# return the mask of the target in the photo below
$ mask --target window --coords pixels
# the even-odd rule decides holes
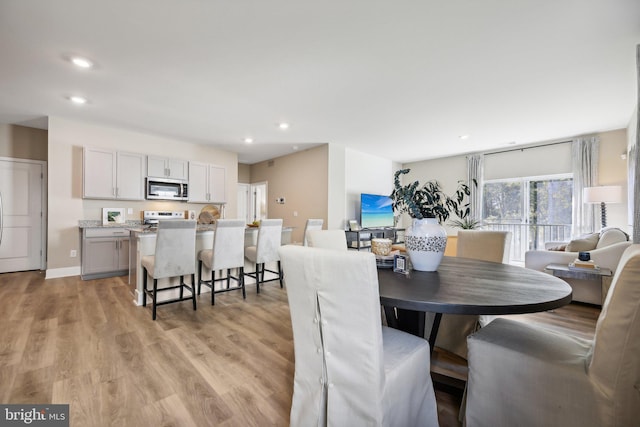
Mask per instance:
[[[515,261],[524,261],[524,254],[527,250],[544,249],[544,242],[551,241],[564,241],[570,238],[572,217],[573,180],[571,174],[563,174],[540,177],[527,177],[485,181],[483,189],[483,220],[486,229],[512,231],[513,237],[511,259]]]

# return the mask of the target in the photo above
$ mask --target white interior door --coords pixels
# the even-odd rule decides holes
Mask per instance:
[[[16,160],[0,160],[0,273],[18,271],[43,269],[42,242],[42,236],[43,228],[42,224],[43,164],[33,163]]]

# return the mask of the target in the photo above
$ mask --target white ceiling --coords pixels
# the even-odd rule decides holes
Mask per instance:
[[[523,144],[627,127],[637,98],[635,48],[640,41],[640,0],[447,0],[55,0],[0,0],[0,122],[42,126],[44,116],[63,116],[208,144],[239,153],[239,161],[252,163],[323,143],[334,143],[401,162],[406,162],[507,146],[509,142]],[[98,65],[90,71],[76,69],[65,59],[75,54],[90,58]],[[90,99],[89,105],[75,106],[65,98],[76,93]],[[283,120],[292,125],[284,132],[276,125]],[[242,142],[247,135],[256,139],[252,146]]]

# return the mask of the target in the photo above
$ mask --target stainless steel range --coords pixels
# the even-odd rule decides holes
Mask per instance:
[[[186,219],[185,211],[143,211],[143,221],[144,225],[151,227],[157,227],[159,220],[182,220]]]

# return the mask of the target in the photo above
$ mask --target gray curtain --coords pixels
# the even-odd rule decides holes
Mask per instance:
[[[637,150],[635,143],[629,148],[628,155],[628,179],[627,184],[628,216],[628,224],[633,226],[634,222],[634,202],[636,198],[634,193],[635,183],[635,177]]]
[[[586,187],[596,186],[598,178],[599,138],[595,136],[590,137],[578,138],[572,141],[572,161],[573,183],[573,210],[572,235],[574,238],[586,233],[590,233],[596,231],[596,219],[599,220],[595,204],[585,204],[583,200],[583,189]]]
[[[467,174],[467,181],[471,191],[470,198],[470,217],[475,220],[481,222],[483,213],[483,202],[482,200],[483,184],[484,157],[481,153],[467,156],[468,169]],[[476,180],[477,186],[473,185],[473,180]]]
[[[637,57],[638,99],[636,111],[638,116],[636,121],[635,161],[635,170],[634,187],[635,191],[640,191],[640,153],[638,153],[638,147],[640,147],[640,45],[637,45]],[[640,197],[634,197],[634,209],[633,232],[633,243],[640,243]]]

